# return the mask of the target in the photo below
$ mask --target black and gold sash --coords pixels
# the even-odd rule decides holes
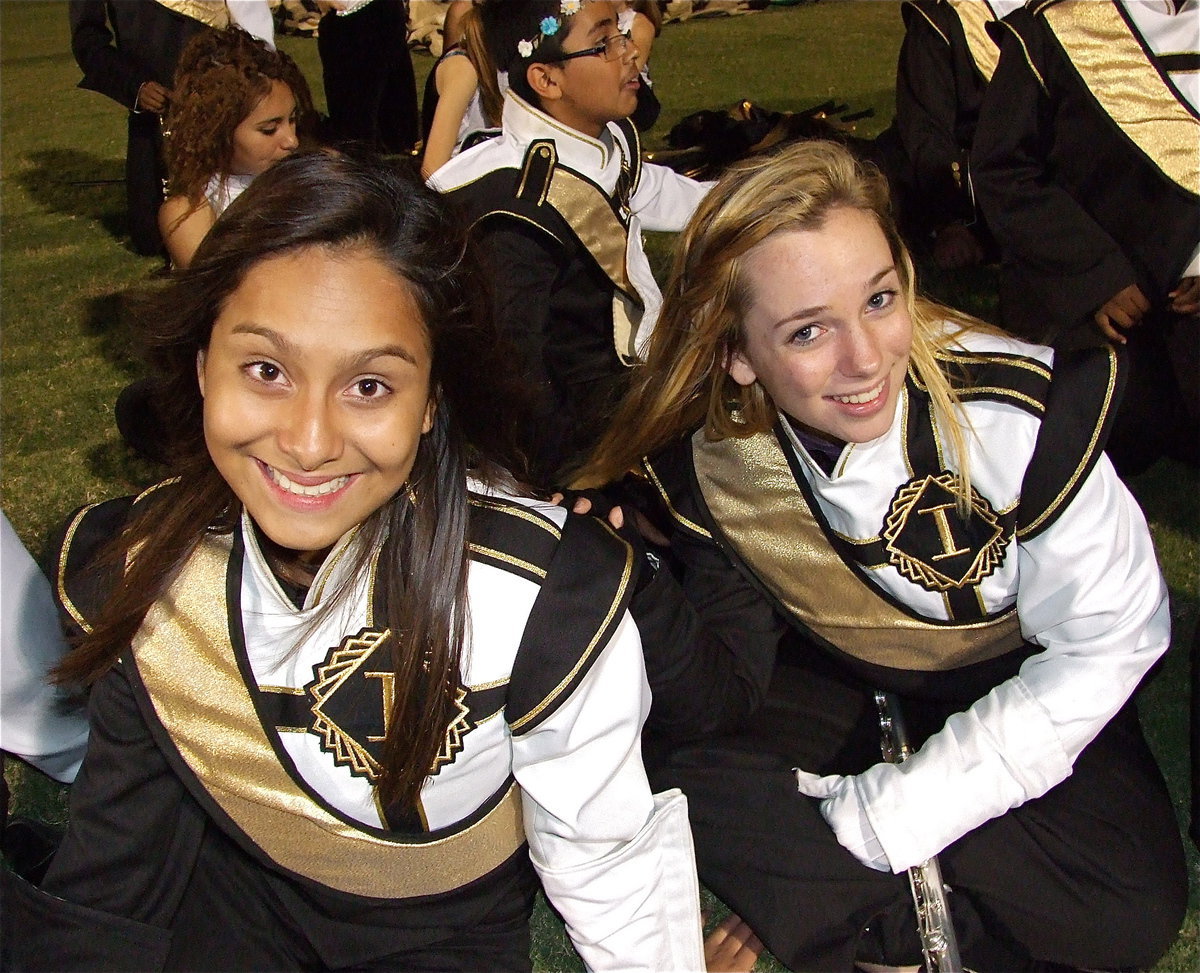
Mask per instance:
[[[986,80],[990,81],[999,59],[999,47],[989,34],[987,28],[988,23],[994,23],[996,19],[988,4],[979,0],[949,0],[950,5],[958,16],[975,66]]]
[[[1092,95],[1114,123],[1168,178],[1193,195],[1200,195],[1200,121],[1181,101],[1115,3],[1096,0],[1063,0],[1038,8]]]
[[[214,805],[264,856],[284,869],[343,892],[379,898],[401,898],[445,893],[482,877],[512,856],[525,841],[518,786],[514,783],[481,818],[458,832],[422,841],[363,826],[331,811],[288,772],[259,716],[247,679],[235,654],[229,620],[231,600],[236,603],[239,573],[231,569],[231,538],[211,535],[202,543],[164,597],[153,605],[132,644],[136,672],[158,719],[194,779],[187,783],[206,807]]]
[[[870,582],[840,556],[800,488],[777,434],[763,433],[748,438],[707,441],[701,429],[692,439],[694,473],[702,496],[726,546],[734,552],[785,611],[818,636],[849,655],[875,665],[921,671],[942,671],[995,658],[1022,645],[1015,607],[992,617],[967,623],[927,619],[906,608]]]
[[[617,123],[630,149],[612,197],[586,176],[560,163],[554,139],[540,139],[529,145],[519,169],[496,169],[473,182],[449,192],[452,197],[463,200],[473,225],[495,215],[507,216],[546,232],[564,246],[574,237],[613,286],[612,314],[614,351],[624,365],[637,363],[636,338],[645,303],[628,275],[627,256],[628,234],[628,206],[640,178],[640,154],[636,131],[631,124]]]

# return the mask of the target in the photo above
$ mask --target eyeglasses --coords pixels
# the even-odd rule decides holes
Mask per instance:
[[[599,56],[606,62],[623,59],[631,42],[631,31],[624,31],[609,36],[596,46],[575,52],[564,54],[554,60],[558,62],[589,56]]]

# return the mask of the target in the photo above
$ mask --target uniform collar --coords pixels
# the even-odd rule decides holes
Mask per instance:
[[[528,103],[510,89],[506,92],[502,116],[502,126],[505,137],[523,147],[538,139],[553,138],[559,162],[579,172],[592,173],[604,170],[616,160],[619,164],[621,157],[619,144],[614,138],[611,126],[607,127],[600,139],[593,138],[565,125]]]

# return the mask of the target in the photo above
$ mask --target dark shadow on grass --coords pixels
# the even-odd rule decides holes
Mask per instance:
[[[91,298],[85,304],[81,323],[83,332],[99,338],[101,354],[131,379],[142,376],[144,369],[136,338],[136,330],[128,308],[129,292],[116,292]]]
[[[71,148],[51,148],[30,153],[25,159],[31,165],[19,167],[15,179],[33,201],[52,212],[95,220],[110,234],[128,246],[128,223],[125,209],[124,164],[122,159],[103,158]]]
[[[1142,474],[1129,478],[1127,485],[1142,507],[1149,521],[1160,523],[1194,539],[1200,539],[1200,504],[1195,503],[1200,487],[1200,472],[1172,459],[1163,458]]]
[[[114,421],[112,421],[111,433],[105,441],[91,449],[87,455],[87,465],[92,474],[106,482],[124,484],[128,493],[135,494],[162,480],[167,474],[166,467],[152,463],[138,456],[122,439]]]

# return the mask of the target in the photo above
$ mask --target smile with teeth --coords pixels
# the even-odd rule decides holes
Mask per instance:
[[[848,404],[862,404],[870,402],[876,399],[881,393],[885,384],[882,380],[877,386],[864,392],[850,395],[833,395],[828,397],[836,401]]]
[[[299,496],[312,497],[322,496],[335,492],[345,486],[349,481],[350,477],[346,475],[335,477],[322,483],[309,486],[295,483],[281,472],[268,465],[264,464],[272,482],[278,487],[286,492]]]

